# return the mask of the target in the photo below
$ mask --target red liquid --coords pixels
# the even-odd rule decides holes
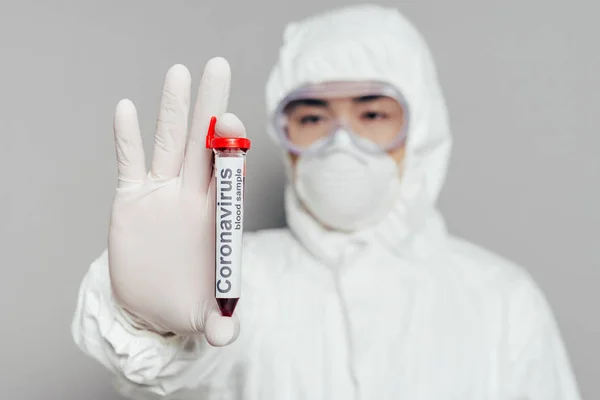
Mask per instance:
[[[231,317],[237,305],[239,298],[216,298],[222,316],[227,317]]]

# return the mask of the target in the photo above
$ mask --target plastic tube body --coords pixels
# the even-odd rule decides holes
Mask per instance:
[[[218,148],[213,150],[215,155],[214,162],[216,218],[215,280],[215,297],[223,316],[232,316],[241,294],[242,243],[243,235],[245,172],[246,151],[242,149],[228,148]]]

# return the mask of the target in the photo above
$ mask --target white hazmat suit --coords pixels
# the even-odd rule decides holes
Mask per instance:
[[[259,400],[303,399],[520,400],[577,400],[581,398],[555,321],[543,294],[524,270],[488,252],[448,234],[435,203],[445,176],[452,141],[445,106],[429,51],[421,36],[397,11],[375,6],[355,6],[291,24],[285,31],[284,44],[267,85],[267,108],[271,114],[286,95],[304,84],[337,81],[384,81],[402,91],[410,108],[410,126],[399,194],[395,207],[377,224],[348,234],[325,229],[302,207],[291,179],[284,194],[288,229],[276,229],[244,234],[243,294],[236,312],[242,331],[233,343],[220,348],[209,345],[204,335],[161,335],[136,327],[118,306],[112,293],[106,252],[94,262],[82,283],[72,329],[77,345],[120,377],[122,392],[136,398],[151,398],[168,395],[178,399],[236,399]]]

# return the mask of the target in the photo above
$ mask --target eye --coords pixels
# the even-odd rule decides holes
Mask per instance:
[[[325,120],[325,118],[319,115],[305,115],[299,119],[300,124],[303,125],[309,125],[316,124]]]
[[[364,112],[361,116],[362,119],[370,121],[381,120],[382,120],[387,118],[387,114],[375,111],[366,111],[368,112]]]

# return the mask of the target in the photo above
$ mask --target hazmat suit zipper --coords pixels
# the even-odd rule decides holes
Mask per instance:
[[[349,311],[341,284],[341,276],[349,267],[348,262],[354,255],[355,251],[344,249],[338,258],[338,263],[331,268],[334,285],[342,316],[342,322],[344,326],[346,350],[348,355],[348,370],[353,386],[353,400],[361,400],[360,391],[360,385],[357,372],[355,354],[355,345],[352,335],[352,330]],[[348,247],[352,248],[354,244],[349,244]]]

